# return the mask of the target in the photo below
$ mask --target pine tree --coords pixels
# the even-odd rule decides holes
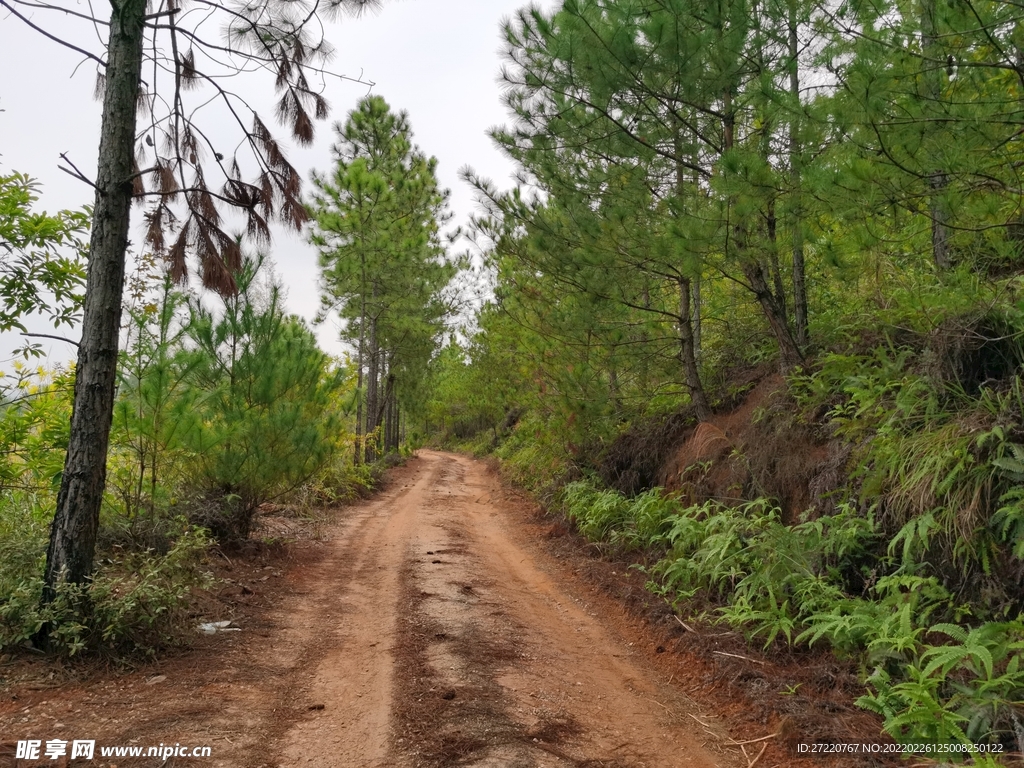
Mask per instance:
[[[200,484],[209,497],[224,501],[224,515],[206,521],[220,537],[248,537],[257,506],[301,486],[331,459],[335,444],[332,436],[340,427],[340,417],[334,402],[343,384],[343,372],[332,369],[328,358],[317,346],[314,335],[299,318],[283,313],[280,283],[266,272],[265,256],[245,258],[238,276],[238,293],[223,299],[223,311],[214,311],[193,298],[187,331],[198,355],[191,379],[201,394],[197,407],[202,422],[189,435]]]
[[[356,460],[372,461],[378,453],[376,441],[383,441],[385,449],[395,450],[402,385],[423,375],[447,310],[442,292],[454,275],[455,265],[446,259],[439,232],[447,218],[447,191],[438,188],[435,159],[427,157],[414,146],[406,113],[394,113],[381,97],[369,97],[361,101],[344,125],[335,126],[339,138],[332,150],[336,166],[331,174],[315,174],[311,210],[315,222],[311,238],[320,251],[322,310],[337,310],[346,323],[343,335],[356,345],[359,389],[363,394],[357,413]]]
[[[118,398],[115,404],[112,432],[114,442],[131,457],[123,472],[115,472],[112,484],[118,489],[130,522],[143,510],[153,519],[157,515],[159,498],[165,487],[172,485],[166,471],[174,465],[197,422],[196,410],[198,391],[192,386],[191,375],[198,361],[194,351],[186,348],[187,328],[182,312],[186,304],[186,298],[152,256],[140,258],[138,268],[129,285],[132,301],[126,309],[129,319],[126,339],[118,371]]]

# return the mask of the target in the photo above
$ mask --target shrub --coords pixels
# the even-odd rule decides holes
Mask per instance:
[[[15,532],[8,527],[0,533],[0,556],[20,551],[22,556],[0,559],[0,648],[20,645],[34,636],[45,623],[54,628],[51,638],[57,653],[71,657],[86,650],[110,652],[119,655],[151,655],[163,648],[184,642],[192,630],[188,613],[192,591],[209,586],[212,578],[202,566],[209,541],[204,530],[190,527],[179,517],[173,542],[164,556],[151,550],[133,552],[117,546],[100,560],[94,578],[87,587],[62,584],[53,603],[41,608],[42,568],[46,542],[46,527],[38,521],[40,516],[21,513],[21,521],[31,523]],[[3,519],[10,522],[17,507],[6,507]]]

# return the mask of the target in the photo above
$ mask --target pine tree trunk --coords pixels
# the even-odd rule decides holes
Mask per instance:
[[[392,453],[395,449],[394,441],[395,419],[395,403],[389,398],[387,409],[386,439],[387,453]]]
[[[394,421],[393,444],[394,450],[398,452],[402,441],[401,438],[401,427],[403,415],[403,411],[400,406],[397,400],[397,391],[396,393],[394,411]]]
[[[691,320],[691,283],[689,279],[681,277],[678,279],[679,293],[679,310],[678,323],[680,338],[680,356],[683,367],[685,379],[698,421],[703,422],[709,420],[712,414],[700,377],[695,357],[694,338]]]
[[[789,0],[788,13],[788,52],[790,59],[789,83],[792,112],[789,125],[789,140],[791,192],[793,196],[792,237],[792,272],[795,340],[802,349],[808,342],[808,313],[805,272],[803,233],[801,148],[799,133],[799,115],[801,106],[799,72],[799,44],[796,0]]]
[[[679,291],[679,311],[677,319],[680,339],[680,359],[683,369],[684,377],[698,421],[703,422],[711,418],[711,409],[701,380],[697,363],[699,335],[694,332],[693,318],[695,313],[699,321],[699,308],[696,313],[691,312],[692,303],[691,278],[680,275],[677,280]],[[686,188],[686,170],[682,163],[683,151],[681,129],[677,128],[674,140],[677,158],[676,167],[676,191],[680,213]]]
[[[356,414],[354,456],[354,465],[359,466],[362,462],[363,456],[362,447],[364,399],[363,395],[365,342],[365,306],[360,321],[360,332],[357,355],[357,367]]]
[[[386,387],[386,397],[383,409],[383,434],[384,454],[389,455],[392,451],[393,408],[393,403],[390,388],[390,375],[388,376],[389,386]]]
[[[53,601],[59,582],[86,583],[91,576],[106,470],[106,457],[114,403],[123,288],[130,216],[137,99],[140,81],[145,7],[145,0],[115,0],[111,17],[96,188],[81,339],[78,355],[69,443],[47,553],[43,604]],[[44,626],[37,639],[45,646],[49,628]]]
[[[693,310],[692,314],[693,318],[692,322],[693,334],[694,359],[697,366],[699,367],[702,357],[702,305],[701,292],[702,280],[699,274],[691,281],[691,293]]]
[[[609,394],[616,419],[619,419],[623,413],[623,406],[618,378],[618,372],[614,357],[611,357],[609,361]]]
[[[382,449],[382,455],[386,455],[391,450],[392,407],[395,396],[394,386],[395,382],[395,375],[388,370],[384,378],[385,382],[383,394],[378,393],[379,405],[375,415],[373,426],[379,435]]]
[[[396,394],[392,386],[389,395],[388,436],[388,449],[390,453],[398,453],[398,422],[399,412]]]
[[[777,239],[777,223],[774,199],[768,203],[767,227],[769,267],[774,288],[774,295],[784,317],[789,318],[784,285],[778,254]]]
[[[784,308],[770,289],[760,263],[748,260],[744,262],[743,271],[749,282],[751,289],[759,303],[779,346],[780,354],[780,365],[784,373],[804,363],[803,356],[792,335],[788,324]]]
[[[692,279],[691,286],[693,341],[695,363],[699,366],[702,359],[702,269],[698,268],[697,272]],[[693,168],[692,185],[693,189],[699,190],[701,182],[697,169],[700,162],[700,153],[695,150],[690,158]],[[677,184],[680,183],[677,177]]]
[[[925,110],[927,115],[933,118],[938,114],[942,90],[942,72],[937,60],[940,54],[938,50],[938,32],[936,0],[921,0],[922,76],[925,93]],[[948,270],[952,263],[949,240],[948,213],[943,197],[948,185],[948,175],[941,169],[930,169],[928,177],[929,195],[929,210],[934,264],[940,270]]]
[[[360,320],[357,359],[358,370],[357,375],[355,440],[354,451],[354,465],[358,466],[363,462],[364,408],[364,377],[366,337],[367,308],[365,251],[361,250],[360,255],[361,268],[360,273],[360,302]]]
[[[373,434],[377,423],[378,401],[379,367],[380,352],[377,341],[377,320],[375,316],[370,322],[369,347],[369,362],[367,375],[366,420],[366,430],[365,459],[368,464],[375,461],[377,454],[373,440],[379,437]]]

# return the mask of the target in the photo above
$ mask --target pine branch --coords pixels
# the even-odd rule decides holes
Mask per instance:
[[[27,7],[36,8],[44,10],[52,10],[61,12],[67,15],[86,20],[94,24],[109,26],[109,22],[100,19],[92,15],[74,11],[67,8],[46,3],[36,2],[29,2],[26,0],[11,0],[16,4]]]
[[[101,195],[106,195],[106,192],[98,187],[95,182],[86,177],[68,157],[66,153],[61,153],[59,156],[72,167],[70,169],[57,165],[58,169],[87,184],[92,187]]]

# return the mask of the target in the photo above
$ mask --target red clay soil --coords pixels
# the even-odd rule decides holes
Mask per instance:
[[[311,537],[294,521],[276,521],[289,544],[259,549],[255,557],[216,560],[226,583],[195,622],[232,619],[240,631],[199,636],[193,648],[132,669],[89,664],[61,666],[48,659],[11,654],[0,659],[0,766],[68,765],[67,760],[15,761],[18,740],[94,739],[98,746],[203,745],[212,748],[209,758],[115,758],[75,759],[70,766],[224,766],[256,768],[303,766],[496,766],[698,767],[885,765],[871,759],[800,758],[799,743],[877,741],[878,721],[851,705],[858,689],[851,671],[822,656],[761,657],[734,635],[699,627],[689,633],[642,588],[643,576],[601,557],[557,523],[542,518],[536,505],[504,487],[482,462],[426,450],[392,474],[388,488],[375,499],[338,512],[336,521]]]
[[[685,434],[662,469],[658,484],[671,492],[677,492],[687,504],[698,504],[710,499],[733,503],[756,497],[768,497],[780,503],[784,522],[798,522],[800,515],[811,507],[825,513],[833,505],[829,495],[845,478],[844,468],[850,454],[849,445],[832,438],[826,426],[804,423],[792,413],[795,406],[788,397],[784,379],[777,372],[758,379],[735,408],[716,414]]]

